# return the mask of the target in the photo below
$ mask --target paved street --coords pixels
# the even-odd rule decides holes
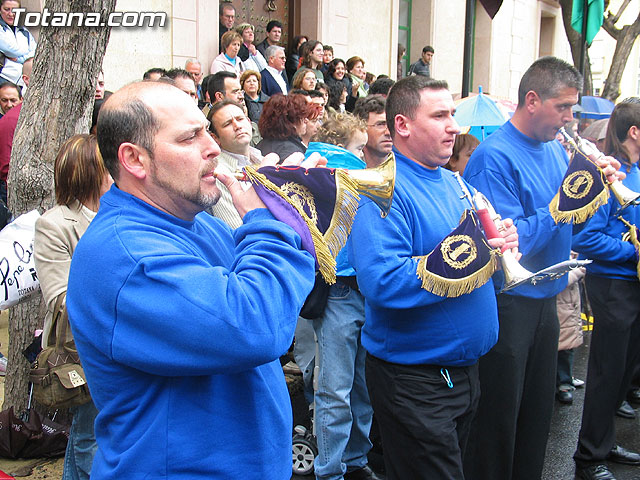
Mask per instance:
[[[547,451],[545,467],[543,480],[572,480],[574,476],[574,464],[572,460],[572,456],[576,446],[584,398],[584,389],[579,389],[574,392],[574,403],[569,406],[562,405],[557,402]],[[640,419],[630,420],[616,417],[617,440],[623,447],[636,451],[640,451]],[[586,380],[586,371],[588,352],[589,335],[587,333],[583,346],[576,350],[574,369],[574,376]],[[618,480],[640,480],[640,467],[625,466],[609,462],[609,467]]]
[[[542,480],[574,480],[574,465],[572,457],[576,446],[584,398],[584,388],[574,391],[574,403],[568,406],[555,403],[555,410]],[[640,419],[629,420],[616,417],[617,438],[619,443],[626,448],[636,451],[640,451]],[[586,373],[588,353],[589,334],[585,334],[585,344],[575,352],[574,376],[586,380]],[[610,463],[609,467],[616,476],[617,480],[640,480],[640,467],[632,467]],[[315,477],[311,475],[305,477],[293,475],[292,480],[308,480]]]

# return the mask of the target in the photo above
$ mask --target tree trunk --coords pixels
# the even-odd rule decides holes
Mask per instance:
[[[573,0],[559,0],[561,8],[564,27],[566,35],[570,45],[574,66],[579,69],[582,41],[582,35],[573,29],[571,25],[572,7]],[[592,75],[591,70],[589,54],[587,49],[585,57],[585,67],[583,89],[582,95],[592,95],[593,89]]]
[[[611,66],[603,89],[602,96],[612,101],[616,100],[620,94],[620,83],[627,61],[636,39],[640,34],[640,12],[638,17],[633,24],[624,26],[620,29],[611,30],[612,25],[608,25],[606,29],[616,40],[616,46]]]
[[[21,112],[14,139],[8,180],[9,206],[15,216],[37,208],[41,212],[53,206],[53,166],[56,155],[62,143],[74,134],[88,132],[96,83],[110,34],[110,27],[42,27],[29,87]],[[28,395],[28,376],[29,366],[22,352],[32,341],[35,329],[41,326],[42,316],[37,308],[42,296],[38,296],[11,309],[9,317],[9,347],[8,370],[6,378],[4,410],[12,405],[17,413],[26,410]],[[46,0],[45,5],[50,12],[101,12],[103,19],[115,9],[116,0]]]

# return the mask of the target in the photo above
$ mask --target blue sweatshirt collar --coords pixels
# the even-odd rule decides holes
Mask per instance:
[[[435,169],[431,169],[424,166],[415,161],[399,152],[394,146],[393,148],[393,152],[396,158],[396,162],[407,166],[411,172],[418,176],[431,181],[438,181],[442,178],[442,174],[441,167]]]

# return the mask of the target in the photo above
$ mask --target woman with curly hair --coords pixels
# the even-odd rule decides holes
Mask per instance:
[[[353,111],[358,97],[357,88],[353,89],[353,83],[351,77],[347,72],[346,62],[339,58],[335,58],[329,63],[325,78],[326,84],[330,86],[339,83],[343,84],[346,88],[347,96],[344,103],[346,111],[352,112]]]
[[[327,110],[329,114],[334,115],[339,113],[343,113],[346,111],[345,106],[346,102],[348,99],[348,95],[346,86],[341,82],[336,82],[329,85],[329,95],[327,105]]]
[[[271,97],[264,105],[258,125],[262,140],[256,147],[265,155],[274,151],[283,160],[293,153],[307,151],[301,140],[301,136],[305,134],[308,121],[316,117],[318,113],[316,106],[308,102],[305,96],[297,94],[284,95],[276,94]]]

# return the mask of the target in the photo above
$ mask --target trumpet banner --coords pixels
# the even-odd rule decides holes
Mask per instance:
[[[422,282],[422,288],[438,296],[451,297],[456,297],[469,293],[483,285],[488,281],[496,270],[498,265],[496,256],[497,252],[486,243],[485,237],[480,228],[479,220],[475,212],[466,209],[462,215],[458,226],[448,235],[427,255],[413,257],[418,260],[417,269],[417,276]]]
[[[336,282],[336,257],[345,244],[350,233],[360,200],[356,182],[342,169],[293,167],[289,166],[270,166],[257,169],[249,166],[244,169],[257,194],[276,218],[291,226],[301,236],[303,248],[313,255],[316,260],[316,268],[329,285]]]
[[[574,223],[582,223],[589,219],[597,210],[601,206],[607,203],[610,195],[601,171],[594,163],[578,151],[569,165],[558,192],[551,201],[549,208],[555,222]]]
[[[622,240],[631,242],[634,246],[637,254],[640,253],[640,246],[639,233],[638,228],[621,217],[617,217],[629,228],[629,231],[623,234]],[[637,276],[640,281],[640,262],[637,262],[636,267]]]

